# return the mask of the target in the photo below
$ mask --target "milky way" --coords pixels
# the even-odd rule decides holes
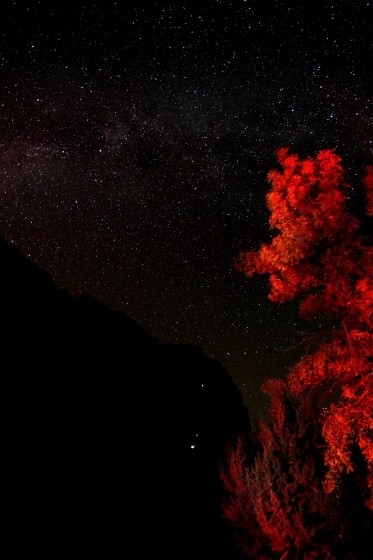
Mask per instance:
[[[335,147],[350,170],[350,180],[357,181],[363,166],[372,162],[372,7],[370,2],[330,2],[318,10],[295,2],[235,1],[209,1],[205,3],[179,2],[64,2],[52,7],[43,2],[3,2],[1,7],[0,208],[0,233],[51,274],[57,284],[75,293],[89,292],[115,308],[125,310],[153,334],[167,341],[198,344],[204,352],[226,364],[254,416],[263,408],[259,385],[266,375],[280,375],[295,357],[284,349],[293,344],[303,327],[293,305],[280,307],[267,301],[264,280],[249,280],[233,270],[232,259],[242,249],[253,248],[269,236],[265,198],[268,187],[266,175],[276,163],[274,150],[285,145],[305,157],[321,149]]]

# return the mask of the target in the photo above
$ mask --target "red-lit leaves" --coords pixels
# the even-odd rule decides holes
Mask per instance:
[[[261,422],[256,431],[256,460],[250,467],[238,466],[243,450],[231,450],[230,460],[235,467],[230,473],[231,479],[242,469],[235,491],[230,484],[230,501],[225,504],[225,512],[235,525],[234,513],[236,505],[252,531],[246,550],[257,558],[278,558],[277,552],[288,558],[340,558],[346,548],[346,558],[356,558],[352,544],[339,528],[342,518],[349,519],[350,511],[343,511],[343,497],[348,494],[352,479],[359,487],[358,501],[362,506],[356,512],[365,519],[364,512],[373,510],[373,245],[359,219],[346,208],[350,186],[346,183],[340,157],[332,150],[321,150],[315,158],[302,159],[283,148],[276,153],[282,170],[271,170],[267,177],[272,187],[267,196],[267,204],[270,212],[269,225],[276,232],[271,242],[260,246],[258,251],[241,252],[234,266],[247,275],[268,274],[270,287],[269,299],[280,303],[298,298],[301,316],[311,320],[321,313],[340,321],[340,327],[311,354],[307,354],[293,367],[283,381],[268,380],[263,387],[270,397],[269,424]],[[362,181],[365,193],[367,221],[373,214],[373,167],[368,167]]]

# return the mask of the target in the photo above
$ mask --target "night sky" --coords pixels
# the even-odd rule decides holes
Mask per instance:
[[[269,188],[266,175],[276,164],[275,150],[286,145],[301,156],[313,156],[319,149],[336,148],[348,171],[351,183],[358,182],[365,165],[373,163],[372,61],[373,57],[373,1],[349,0],[324,1],[319,9],[314,2],[263,0],[209,1],[61,1],[51,2],[2,0],[0,10],[0,234],[52,275],[56,285],[76,294],[87,292],[116,309],[124,310],[150,333],[165,341],[198,345],[202,351],[225,365],[237,384],[253,417],[264,410],[265,400],[258,388],[266,376],[281,376],[303,349],[286,350],[296,344],[305,328],[316,330],[300,322],[295,304],[278,305],[267,301],[266,278],[250,279],[232,269],[238,251],[257,248],[260,241],[269,239],[265,196]]]

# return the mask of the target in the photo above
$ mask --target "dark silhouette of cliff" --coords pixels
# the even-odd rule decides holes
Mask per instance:
[[[20,253],[15,247],[0,238],[0,338],[3,415],[3,451],[6,528],[15,555],[21,552],[36,553],[39,558],[54,558],[56,554],[130,558],[134,560],[197,559],[232,560],[240,557],[221,512],[221,489],[218,468],[226,443],[235,439],[240,432],[247,432],[250,422],[239,392],[226,370],[195,347],[163,344],[149,335],[126,314],[112,310],[90,296],[74,297],[55,286],[49,275]]]

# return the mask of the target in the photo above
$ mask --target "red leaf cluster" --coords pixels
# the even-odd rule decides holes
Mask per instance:
[[[311,320],[321,313],[330,316],[341,325],[311,354],[305,355],[289,372],[284,381],[268,380],[263,388],[270,397],[269,424],[261,422],[256,431],[256,460],[250,467],[243,467],[242,451],[230,450],[227,462],[242,470],[237,488],[227,484],[228,497],[225,503],[225,514],[234,522],[234,511],[239,511],[252,533],[245,550],[257,558],[274,558],[279,553],[291,558],[359,558],[350,537],[347,537],[349,513],[343,510],[343,500],[353,483],[358,489],[360,508],[354,512],[362,518],[361,529],[364,533],[373,510],[373,244],[364,223],[348,210],[350,186],[346,182],[341,159],[333,150],[322,150],[313,158],[302,159],[283,148],[276,153],[282,170],[273,170],[267,175],[271,188],[267,196],[267,203],[270,213],[269,224],[275,233],[270,243],[262,244],[257,251],[241,252],[234,266],[248,275],[269,274],[269,299],[281,303],[297,298],[302,316]],[[365,192],[367,224],[373,213],[373,167],[368,167],[362,181]],[[228,469],[230,480],[235,480],[236,473]]]

